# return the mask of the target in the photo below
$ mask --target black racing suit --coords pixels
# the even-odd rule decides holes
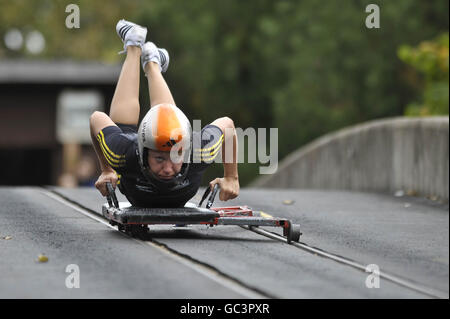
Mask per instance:
[[[133,206],[144,207],[181,207],[193,197],[197,192],[200,185],[202,176],[205,170],[213,161],[218,154],[224,137],[220,128],[214,125],[207,125],[199,132],[193,132],[194,147],[191,151],[190,159],[191,161],[185,181],[174,190],[164,192],[155,188],[152,184],[147,181],[141,171],[138,158],[137,127],[134,125],[117,124],[117,126],[110,126],[106,127],[96,136],[104,156],[109,164],[116,172],[119,178],[118,185],[119,189],[126,197]],[[193,161],[193,154],[201,154],[201,161],[197,163]],[[199,144],[200,148],[194,146]]]

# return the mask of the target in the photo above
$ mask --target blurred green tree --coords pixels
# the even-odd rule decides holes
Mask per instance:
[[[405,114],[413,116],[445,115],[449,115],[449,34],[445,33],[431,41],[423,41],[417,47],[413,47],[406,45],[400,47],[398,51],[398,55],[401,60],[410,65],[425,76],[424,81],[422,103],[417,102],[409,104],[405,110]]]
[[[0,0],[0,37],[9,29],[15,27],[26,33],[33,29],[41,31],[47,42],[46,50],[35,57],[25,50],[11,51],[0,43],[0,58],[94,59],[114,63],[120,62],[124,57],[117,54],[121,49],[121,43],[115,32],[115,24],[122,17],[148,27],[148,40],[168,49],[171,59],[169,71],[165,76],[177,103],[191,119],[201,119],[204,125],[218,117],[230,116],[239,128],[277,127],[279,134],[279,159],[321,135],[348,125],[376,118],[402,115],[408,104],[419,99],[422,94],[422,88],[414,72],[399,59],[396,50],[401,45],[416,45],[448,29],[448,0],[424,1],[420,0],[376,1],[380,8],[381,27],[377,29],[365,28],[366,8],[373,0],[285,0],[221,1],[199,0],[164,0],[158,1],[136,0],[117,0],[105,2],[82,0]],[[65,24],[65,7],[72,2],[80,6],[81,24],[80,29],[66,29]],[[258,174],[259,163],[240,164],[241,185],[245,185]],[[141,85],[142,115],[147,111],[149,99],[146,85]],[[204,180],[220,175],[221,166],[217,165],[209,171]],[[448,93],[442,87],[439,94]]]
[[[448,28],[448,1],[379,1],[381,24],[380,29],[367,29],[364,23],[366,18],[365,7],[373,1],[337,1],[331,0],[326,2],[306,1],[299,2],[283,1],[278,2],[269,20],[278,26],[278,32],[267,37],[266,41],[271,43],[271,49],[280,48],[278,52],[284,52],[279,71],[284,77],[275,91],[271,96],[276,126],[280,128],[280,157],[283,157],[293,150],[317,137],[341,127],[377,118],[402,115],[407,104],[416,99],[421,92],[407,83],[408,72],[397,56],[396,51],[400,44],[414,44],[431,37]]]
[[[115,32],[115,26],[118,20],[125,16],[133,17],[139,9],[139,1],[114,0],[108,5],[99,1],[79,0],[75,1],[67,0],[20,0],[14,1],[0,0],[0,35],[3,41],[3,36],[10,28],[15,28],[22,32],[24,39],[32,30],[38,30],[43,34],[46,42],[45,50],[39,54],[35,55],[27,51],[25,46],[16,51],[7,50],[4,46],[0,45],[0,57],[36,59],[48,58],[57,59],[99,60],[109,63],[118,62],[120,58],[117,54],[120,50],[120,43]],[[80,28],[68,29],[65,24],[66,18],[69,14],[65,11],[68,4],[77,4],[80,10]]]

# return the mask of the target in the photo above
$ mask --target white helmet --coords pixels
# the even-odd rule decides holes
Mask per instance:
[[[137,139],[138,141],[138,154],[141,170],[148,181],[158,188],[158,190],[169,190],[179,185],[185,180],[189,166],[189,157],[192,147],[192,129],[189,121],[185,115],[179,108],[174,105],[165,103],[151,107],[143,119],[139,127]],[[180,172],[173,178],[169,180],[165,180],[158,177],[150,168],[148,162],[148,149],[154,150],[170,152],[171,160],[177,162],[184,161]]]

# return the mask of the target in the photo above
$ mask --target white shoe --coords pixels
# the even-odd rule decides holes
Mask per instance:
[[[117,23],[116,27],[116,31],[119,36],[122,40],[124,44],[124,51],[119,52],[121,53],[126,52],[127,46],[137,46],[142,47],[145,42],[147,32],[147,28],[141,26],[123,19]]]
[[[145,73],[145,67],[148,62],[156,62],[159,66],[161,72],[166,72],[168,68],[170,59],[167,50],[161,48],[157,48],[155,44],[151,42],[147,42],[142,46],[141,61]]]

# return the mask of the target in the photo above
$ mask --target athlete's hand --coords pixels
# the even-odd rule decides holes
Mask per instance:
[[[239,189],[240,189],[238,177],[225,177],[221,178],[217,178],[209,183],[211,190],[213,189],[215,184],[219,184],[220,188],[219,198],[221,201],[225,201],[236,198],[239,194]]]
[[[103,171],[99,177],[95,184],[95,186],[100,192],[103,196],[107,196],[108,194],[106,183],[110,182],[115,190],[118,179],[117,175],[115,171],[111,169],[112,170]]]

